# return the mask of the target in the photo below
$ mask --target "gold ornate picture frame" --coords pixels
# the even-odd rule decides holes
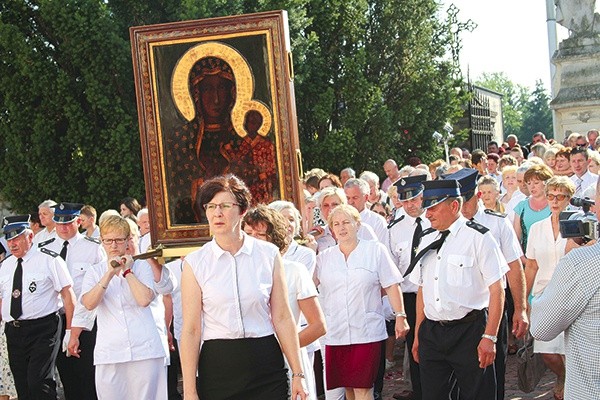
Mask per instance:
[[[286,11],[262,13],[130,28],[147,202],[150,216],[153,247],[186,247],[199,245],[211,239],[204,212],[195,202],[198,189],[204,181],[218,175],[233,173],[246,182],[256,203],[285,199],[302,205],[301,169],[293,85],[293,78]]]

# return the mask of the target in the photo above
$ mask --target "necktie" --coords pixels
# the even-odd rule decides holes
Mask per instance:
[[[415,258],[416,252],[421,240],[422,228],[421,222],[421,218],[417,217],[415,223],[416,221],[416,226],[413,235],[411,251],[411,263],[414,258]]]
[[[442,246],[446,238],[450,233],[449,229],[441,232],[441,236],[422,250],[415,256],[404,275],[404,277],[408,276],[411,273],[418,262],[425,254],[431,250],[439,250]]]
[[[14,274],[13,281],[13,287],[11,303],[10,308],[10,314],[16,321],[22,314],[22,277],[23,273],[22,266],[22,258],[17,258],[17,266]]]
[[[580,193],[582,188],[583,179],[579,178],[577,178],[577,184],[575,193],[578,194],[582,194]]]
[[[60,257],[66,262],[67,252],[67,247],[69,243],[69,242],[65,240],[63,244],[63,245],[62,249],[60,253]]]

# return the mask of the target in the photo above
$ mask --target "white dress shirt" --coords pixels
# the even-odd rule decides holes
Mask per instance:
[[[33,241],[32,247],[36,247],[41,243],[53,238],[57,238],[56,230],[54,228],[52,231],[48,231],[48,229],[44,228],[34,236]]]
[[[58,256],[54,256],[37,250],[32,247],[22,258],[22,288],[21,293],[22,303],[22,314],[18,320],[29,320],[41,318],[58,311],[62,305],[59,293],[63,288],[72,286],[73,282],[68,272],[65,262]],[[0,297],[2,301],[2,317],[4,321],[11,321],[15,319],[10,315],[11,302],[13,289],[13,279],[18,259],[12,255],[3,261],[0,267]]]
[[[317,252],[320,252],[326,249],[337,245],[337,241],[333,236],[329,226],[325,226],[323,235],[317,240],[318,247]],[[362,240],[371,240],[378,241],[378,238],[374,231],[372,227],[365,223],[361,222],[361,224],[358,230],[358,238]]]
[[[589,187],[596,184],[598,179],[598,175],[594,174],[587,170],[580,178],[574,173],[570,178],[574,184],[576,189],[575,194],[574,192],[574,197],[582,197],[585,190]]]
[[[85,236],[82,234],[78,233],[73,237],[68,240],[66,265],[73,280],[73,290],[78,300],[82,293],[82,286],[85,274],[95,264],[106,262],[106,254],[99,241]],[[92,330],[94,323],[96,314],[95,310],[88,310],[77,300],[75,303],[75,309],[71,326],[76,327],[81,327],[87,330]],[[40,243],[41,248],[46,248],[60,254],[63,247],[64,240],[57,237],[53,240]]]
[[[306,267],[308,271],[310,276],[312,277],[316,264],[316,252],[309,248],[304,246],[300,246],[295,240],[292,240],[285,254],[282,256],[284,260],[288,260],[298,262],[302,264]]]
[[[513,227],[507,216],[502,214],[486,211],[480,203],[479,209],[474,217],[475,221],[489,229],[493,237],[497,242],[504,257],[508,263],[518,260],[523,254],[520,244]]]
[[[425,316],[429,319],[435,321],[456,320],[460,319],[473,310],[479,310],[489,306],[489,286],[502,279],[509,268],[490,232],[483,233],[466,225],[468,220],[461,216],[448,229],[450,233],[439,251],[432,250],[422,257],[409,277],[412,282],[422,286]],[[420,246],[421,250],[440,236],[439,232],[433,232],[423,238]]]
[[[365,223],[371,227],[375,233],[379,241],[387,248],[389,248],[389,236],[387,226],[387,222],[384,217],[377,213],[365,208],[361,213],[360,211],[361,222]]]
[[[151,311],[149,307],[139,307],[125,278],[120,275],[112,278],[107,287],[100,302],[96,308],[98,332],[94,353],[94,365],[123,363],[165,357],[165,351]],[[102,262],[93,266],[86,273],[82,287],[82,293],[87,293],[99,283],[107,268],[107,262]],[[137,260],[131,267],[132,272],[141,283],[151,289],[154,282],[153,274],[147,263]]]
[[[182,306],[181,293],[181,285],[177,284],[172,294],[173,312],[173,322],[174,336],[178,342],[179,340],[180,342],[183,320]],[[177,259],[166,264],[165,268],[169,269],[174,280],[181,283],[181,279],[183,264],[183,260]]]
[[[257,338],[268,336],[275,332],[271,320],[270,299],[273,282],[274,265],[278,250],[273,244],[258,240],[243,233],[243,245],[235,255],[221,249],[214,239],[199,249],[186,256],[185,260],[189,264],[202,291],[203,328],[201,340],[222,339]]]
[[[411,251],[414,232],[417,226],[416,219],[404,213],[400,220],[394,224],[389,228],[390,246],[391,255],[401,274],[404,276],[410,264],[411,258]],[[402,293],[416,293],[419,286],[407,279],[405,279],[401,285]],[[422,230],[428,229],[431,225],[424,212],[420,217]]]
[[[387,338],[380,290],[402,282],[402,276],[393,262],[388,250],[379,241],[360,240],[357,247],[351,252],[347,259],[337,246],[331,248],[324,251],[317,256],[317,266],[315,275],[319,281],[319,297],[325,316],[328,329],[322,343],[326,345],[343,345],[363,343],[370,343],[383,340]]]
[[[533,224],[529,232],[526,254],[526,258],[535,260],[538,265],[538,270],[535,277],[532,291],[535,296],[539,296],[543,291],[552,277],[556,267],[561,259],[565,254],[567,239],[562,237],[559,233],[555,241],[552,227],[551,216]]]

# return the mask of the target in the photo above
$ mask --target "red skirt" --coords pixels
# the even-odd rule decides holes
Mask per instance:
[[[380,361],[382,346],[382,341],[378,342],[335,346],[327,345],[325,349],[325,360],[327,388],[329,390],[340,387],[357,388],[372,388],[376,378]]]

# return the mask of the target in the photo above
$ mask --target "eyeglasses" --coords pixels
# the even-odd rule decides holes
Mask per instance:
[[[113,239],[103,239],[101,240],[103,244],[108,245],[112,245],[113,243],[120,244],[126,243],[124,242],[128,240],[128,238],[117,238]]]
[[[204,210],[208,212],[215,212],[218,206],[222,211],[226,211],[232,209],[234,205],[235,206],[240,206],[240,204],[231,202],[224,202],[219,204],[213,203],[207,203],[203,205]]]
[[[559,200],[557,201],[562,201],[569,197],[568,195],[564,194],[560,194],[556,195],[552,194],[548,194],[547,193],[546,198],[551,201],[555,199]]]

